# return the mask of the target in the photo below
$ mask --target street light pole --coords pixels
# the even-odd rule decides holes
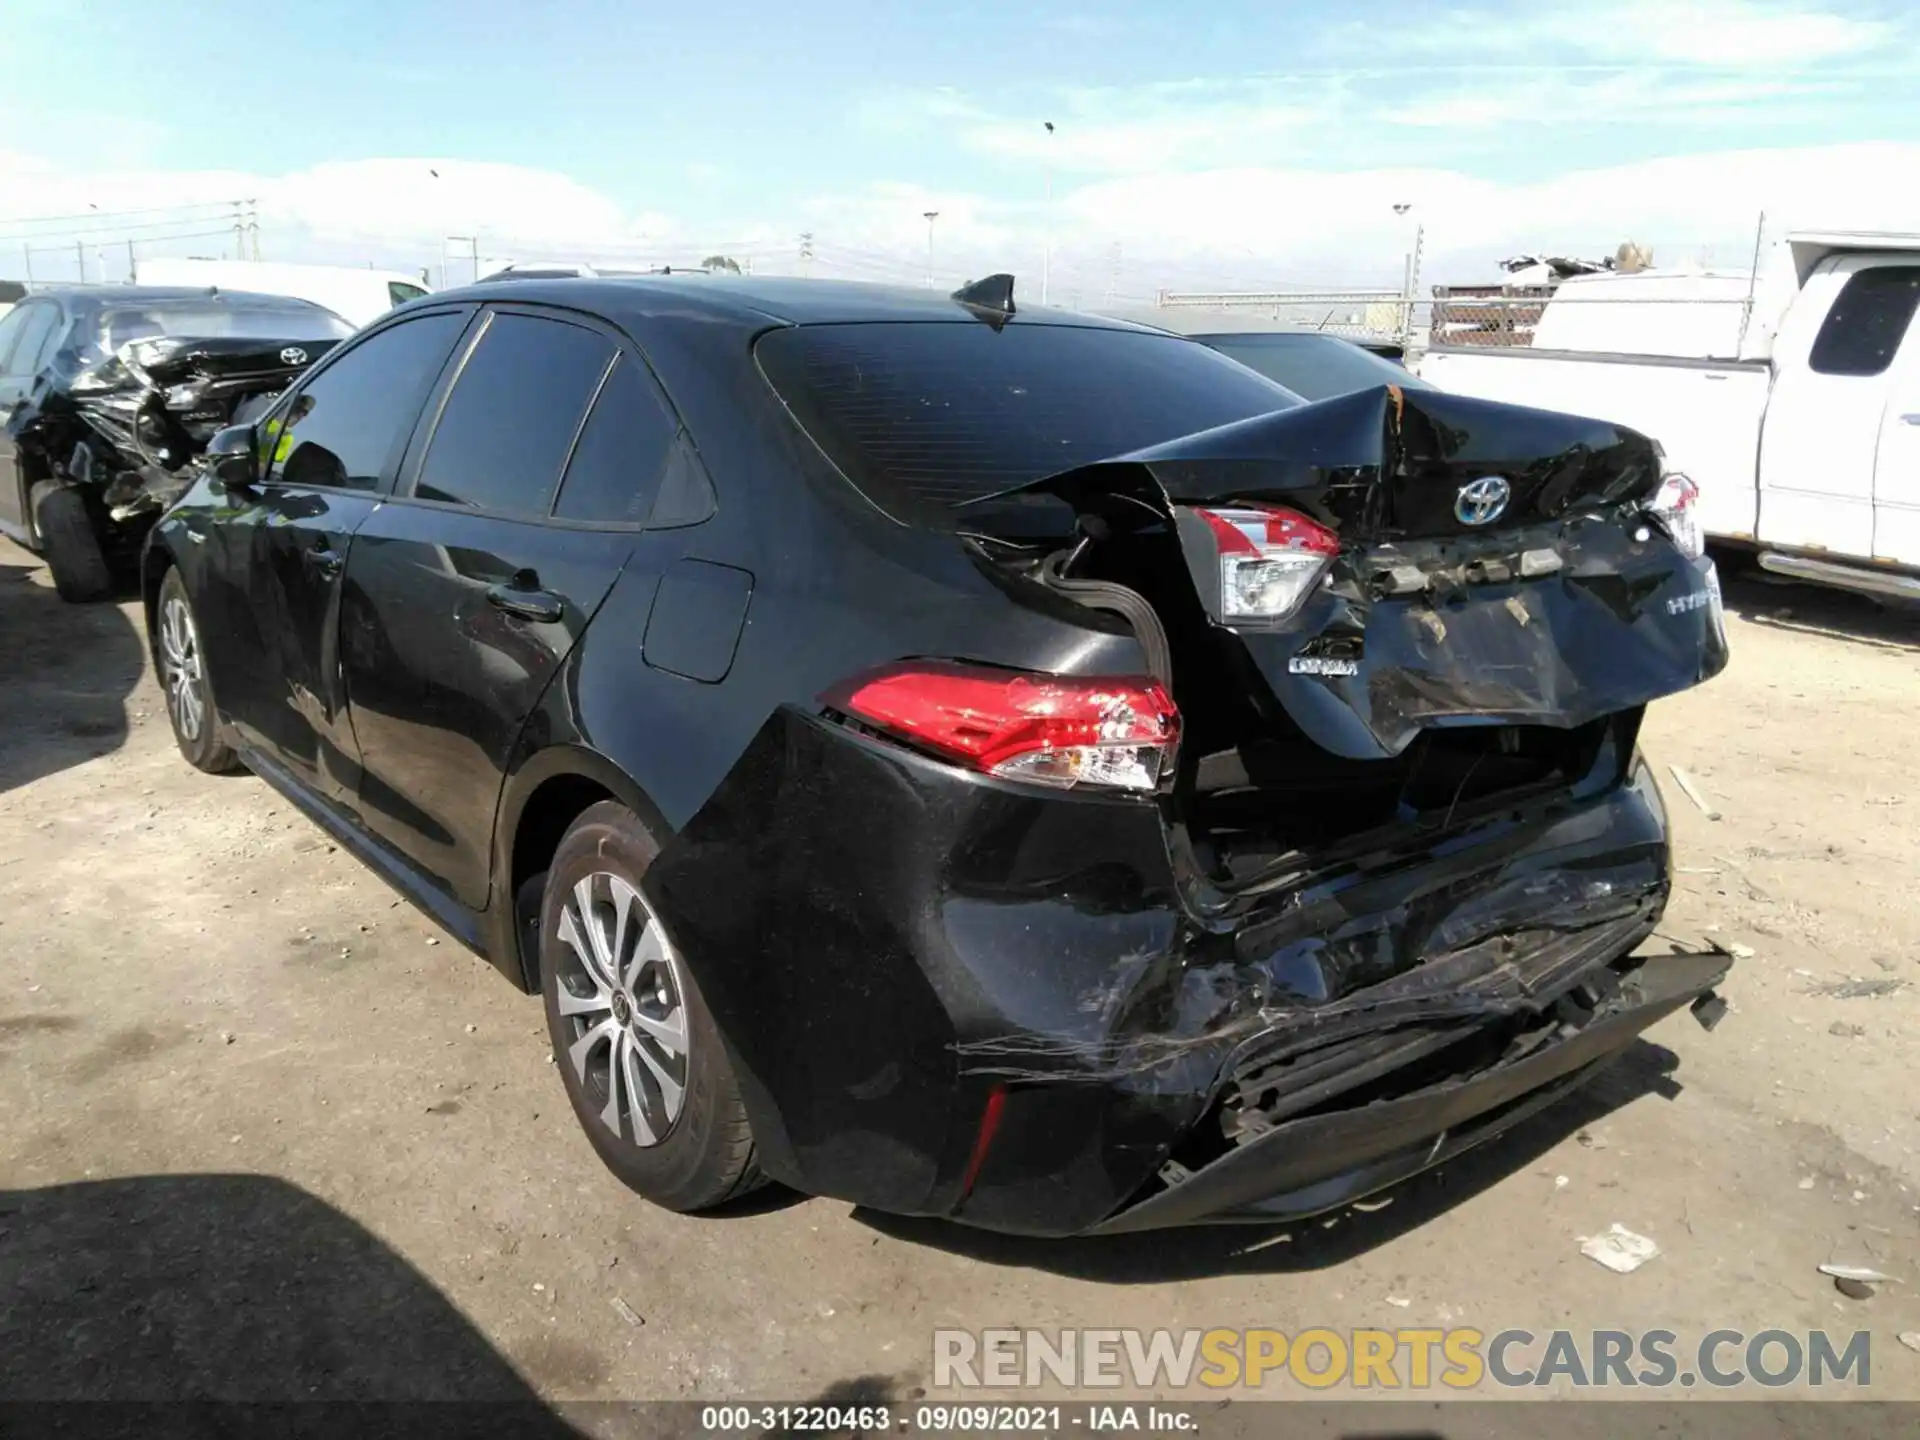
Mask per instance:
[[[930,210],[923,213],[928,225],[927,240],[927,275],[926,284],[929,289],[934,288],[934,224],[939,212]]]
[[[1047,305],[1050,285],[1051,250],[1053,218],[1053,147],[1051,138],[1055,132],[1054,122],[1043,121],[1048,140],[1046,146],[1045,175],[1046,192],[1044,222],[1043,267],[1041,289],[1041,304]]]

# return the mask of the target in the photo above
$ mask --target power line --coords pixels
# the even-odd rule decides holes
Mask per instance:
[[[90,210],[86,212],[60,216],[24,217],[0,217],[0,223],[28,225],[46,223],[55,223],[70,220],[88,220],[209,209],[229,209],[254,202],[235,199],[222,201],[186,202],[173,205],[114,211]]]

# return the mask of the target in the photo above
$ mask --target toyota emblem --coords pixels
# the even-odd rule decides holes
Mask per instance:
[[[1455,516],[1461,523],[1470,526],[1483,526],[1491,523],[1500,517],[1508,505],[1511,493],[1509,483],[1501,477],[1490,476],[1473,480],[1459,489],[1454,509]]]
[[[304,365],[308,360],[308,354],[304,349],[290,345],[279,352],[279,357],[282,362],[289,365]]]

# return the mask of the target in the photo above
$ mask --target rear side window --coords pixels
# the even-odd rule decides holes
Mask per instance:
[[[755,349],[766,376],[806,430],[851,481],[884,509],[919,503],[948,507],[1150,444],[1300,404],[1296,396],[1195,342],[1149,332],[1025,324],[1016,320],[999,331],[977,320],[804,326],[767,333]]]
[[[1920,304],[1920,266],[1883,266],[1858,271],[1843,285],[1812,346],[1808,365],[1816,373],[1856,377],[1881,375],[1891,363]]]
[[[261,426],[260,445],[273,464],[269,479],[291,485],[361,490],[378,490],[398,443],[411,429],[424,399],[468,319],[464,314],[441,313],[403,322],[368,337],[321,370],[300,390],[286,411],[272,414]]]
[[[546,516],[557,483],[592,397],[615,353],[613,343],[595,331],[563,322],[515,314],[496,314],[465,362],[442,411],[413,492],[418,498],[523,516]]]
[[[401,282],[389,282],[388,288],[390,307],[396,307],[411,300],[422,297],[428,293],[424,287]]]
[[[564,476],[554,513],[560,519],[600,523],[638,523],[646,519],[677,425],[632,357],[622,356],[602,387]]]

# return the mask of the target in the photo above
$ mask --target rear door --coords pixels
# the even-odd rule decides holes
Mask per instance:
[[[469,310],[449,309],[413,318],[371,334],[331,357],[262,422],[259,432],[267,464],[264,482],[249,493],[232,495],[213,536],[220,548],[204,591],[210,601],[201,625],[216,697],[245,743],[320,795],[339,803],[349,799],[357,781],[354,740],[346,719],[337,642],[340,589],[352,536],[390,486],[404,445],[424,400],[471,316]]]
[[[342,643],[347,685],[363,768],[359,797],[360,818],[460,902],[476,910],[488,904],[492,823],[503,772],[523,724],[624,565],[673,436],[672,426],[638,355],[612,332],[577,316],[519,306],[494,307],[434,403],[409,452],[399,492],[360,527],[348,567]]]
[[[1890,374],[1920,297],[1920,269],[1908,256],[1856,255],[1828,259],[1814,271],[1783,325],[1774,346],[1775,381],[1764,423],[1761,446],[1759,539],[1768,544],[1826,550],[1861,558],[1875,553],[1876,462],[1891,386]]]
[[[1874,493],[1875,504],[1874,555],[1879,559],[1920,567],[1920,312],[1909,317],[1904,339],[1889,369],[1890,386],[1876,451]],[[1909,310],[1920,310],[1920,269],[1914,267],[1906,298]]]

